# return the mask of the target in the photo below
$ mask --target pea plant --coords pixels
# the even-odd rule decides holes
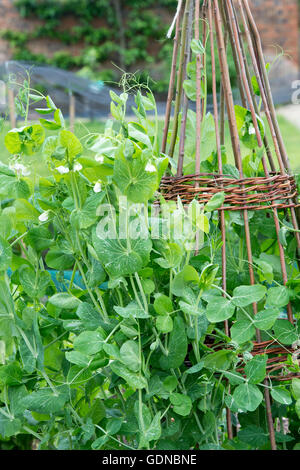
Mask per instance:
[[[257,284],[249,288],[240,215],[227,215],[228,235],[232,254],[228,269],[228,292],[222,290],[220,261],[222,242],[218,226],[218,208],[224,203],[224,193],[218,193],[203,207],[195,200],[186,207],[180,202],[167,202],[159,191],[160,180],[166,171],[173,172],[175,163],[159,151],[159,129],[155,100],[150,90],[135,94],[134,121],[127,120],[128,89],[119,95],[111,92],[111,111],[114,121],[108,121],[103,134],[89,134],[81,141],[67,129],[61,112],[50,98],[32,90],[28,84],[17,96],[24,109],[25,125],[6,133],[5,144],[11,156],[9,165],[0,164],[0,432],[2,448],[77,449],[204,449],[270,449],[263,394],[267,387],[271,392],[278,448],[298,448],[297,434],[300,423],[300,379],[280,385],[268,379],[267,355],[251,355],[256,330],[260,330],[263,338],[277,340],[287,347],[294,345],[295,355],[287,349],[285,373],[298,372],[299,313],[294,326],[281,318],[289,301],[299,306],[299,271],[292,261],[294,250],[287,223],[282,234],[291,257],[290,270],[291,280],[286,288],[279,284],[278,255],[273,231],[266,229],[267,218],[252,216],[253,237],[264,237],[255,254]],[[31,177],[31,157],[36,154],[44,158],[49,170],[49,177]],[[43,103],[36,110],[42,117],[36,125],[27,121],[29,104]],[[226,408],[231,414],[235,436],[229,439],[226,424]],[[251,304],[258,303],[259,313],[254,319]],[[231,338],[225,333],[224,320],[231,325]],[[214,164],[212,151],[206,164]],[[285,419],[289,422],[289,433],[285,432]]]

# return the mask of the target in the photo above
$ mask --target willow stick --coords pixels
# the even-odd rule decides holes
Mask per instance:
[[[173,159],[178,133],[179,115],[182,96],[184,73],[185,52],[186,48],[187,30],[188,19],[191,0],[186,0],[186,2],[183,20],[182,27],[179,66],[177,80],[176,95],[174,113],[173,126],[170,145],[169,155]]]
[[[200,174],[201,156],[200,154],[201,150],[201,146],[202,116],[201,90],[202,67],[202,59],[201,54],[198,54],[196,58],[196,140],[195,163],[195,174]],[[195,13],[195,38],[198,42],[200,39],[200,0],[196,0]],[[199,187],[199,183],[200,182],[196,181],[196,187]]]
[[[223,172],[222,155],[219,128],[218,103],[217,97],[216,74],[215,54],[214,47],[214,37],[212,13],[212,7],[211,0],[209,0],[208,7],[208,15],[210,34],[211,50],[212,72],[212,87],[213,97],[214,117],[216,136],[216,141],[218,160],[218,164],[219,174],[222,176]],[[220,210],[220,220],[222,239],[222,288],[225,293],[227,289],[227,270],[226,247],[226,238],[225,215],[224,210]],[[231,411],[227,407],[226,411],[226,415],[228,438],[233,440],[233,433],[231,415]],[[228,337],[230,334],[228,320],[225,320],[225,332]]]
[[[166,152],[166,148],[171,115],[172,103],[174,95],[174,89],[176,78],[177,59],[179,47],[179,42],[181,29],[182,11],[182,4],[181,8],[177,17],[176,24],[175,34],[174,39],[174,44],[172,61],[170,81],[167,101],[166,108],[165,121],[161,148],[161,152],[164,153]]]
[[[184,98],[183,96],[182,116],[180,132],[179,148],[179,152],[177,172],[177,176],[182,176],[183,172],[183,166],[185,145],[187,120],[188,106],[189,101],[186,93],[183,92]],[[191,43],[193,32],[192,28],[194,4],[194,0],[191,0],[190,8],[188,14],[188,23],[186,43],[185,59],[184,63],[185,77],[186,75],[186,70],[191,54]]]

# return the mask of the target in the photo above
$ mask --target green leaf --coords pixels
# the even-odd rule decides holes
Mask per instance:
[[[90,358],[86,355],[78,351],[69,351],[71,352],[66,352],[66,359],[71,363],[79,366],[83,368],[88,366],[90,362]]]
[[[116,307],[115,305],[114,309],[118,314],[124,318],[137,318],[142,319],[149,318],[149,314],[139,306],[139,305],[136,301],[132,301],[125,307]]]
[[[93,245],[99,259],[112,277],[118,278],[121,276],[125,276],[139,271],[148,263],[150,254],[152,247],[152,243],[150,239],[144,239],[140,238],[127,240],[123,239],[116,239],[110,238],[102,239],[97,236],[94,230],[93,237]]]
[[[299,339],[296,328],[287,320],[277,320],[274,326],[274,333],[278,341],[285,345],[290,345],[292,344]]]
[[[209,321],[212,323],[224,321],[232,317],[235,310],[235,306],[228,300],[223,297],[216,297],[211,299],[208,303],[206,310],[206,315]]]
[[[259,302],[265,295],[267,291],[266,287],[261,285],[254,285],[250,286],[240,286],[234,289],[232,302],[239,307],[245,307],[253,303]]]
[[[37,228],[32,228],[28,233],[25,239],[26,243],[30,245],[35,251],[40,252],[45,250],[49,248],[52,242],[52,235],[50,231],[46,228],[44,227],[35,227]]]
[[[227,371],[223,373],[225,374],[224,375],[228,380],[231,385],[239,385],[244,383],[245,381],[244,377],[239,372],[233,371]]]
[[[255,333],[255,328],[252,322],[249,320],[245,318],[245,319],[238,320],[231,328],[231,336],[233,341],[239,344],[243,344],[252,339]]]
[[[0,272],[5,270],[11,266],[12,256],[12,250],[9,243],[0,236]]]
[[[257,384],[261,382],[265,379],[266,375],[267,356],[265,355],[263,356],[257,356],[247,363],[245,367],[245,372],[248,379],[250,383],[255,384]]]
[[[56,393],[54,393],[52,389],[48,388],[41,389],[34,392],[22,399],[22,404],[29,410],[44,414],[54,414],[59,412],[63,410],[65,404],[69,398],[69,388],[66,386],[61,386],[56,388]]]
[[[271,395],[274,400],[284,405],[290,405],[292,402],[292,400],[290,392],[286,389],[282,387],[275,387],[271,389]]]
[[[9,386],[20,385],[22,380],[22,371],[20,367],[17,363],[11,363],[9,364],[0,366],[0,384]]]
[[[180,297],[180,296],[184,296],[186,288],[194,284],[198,284],[200,279],[198,274],[196,270],[192,266],[186,265],[181,272],[178,273],[175,277],[172,283],[171,288],[173,294]]]
[[[110,366],[113,372],[117,375],[123,378],[129,385],[131,387],[135,389],[142,389],[147,387],[147,380],[142,376],[138,374],[131,371],[127,368],[121,363],[117,361],[110,363]]]
[[[174,412],[181,416],[187,416],[190,414],[192,407],[192,401],[190,397],[189,396],[177,393],[173,393],[170,397],[171,402],[174,407]]]
[[[239,136],[244,145],[251,150],[257,148],[258,144],[251,112],[243,107],[236,105],[235,110],[237,125],[239,133]],[[257,114],[256,117],[257,120],[260,134],[262,139],[264,138],[265,132],[264,124],[261,118]]]
[[[137,342],[130,340],[121,345],[120,353],[122,360],[122,361],[128,368],[134,372],[137,372],[139,369],[141,364],[140,360],[139,351],[139,347]]]
[[[147,171],[147,163],[142,161],[139,159],[128,161],[124,159],[119,159],[115,161],[114,172],[114,181],[124,196],[125,195],[131,201],[135,203],[144,203],[153,197],[154,194],[158,187],[158,177],[157,170],[151,171]]]
[[[147,134],[147,130],[141,124],[134,122],[129,122],[128,125],[128,135],[135,140],[147,146],[148,147],[152,147],[152,145],[149,137]]]
[[[256,385],[246,383],[240,385],[235,389],[233,394],[233,398],[236,404],[240,409],[250,411],[250,412],[255,411],[263,400],[263,396],[259,389]]]
[[[53,305],[59,308],[64,309],[74,309],[78,307],[80,305],[81,301],[76,297],[72,295],[65,293],[58,293],[49,298],[49,302]]]
[[[98,331],[85,331],[75,338],[74,343],[74,349],[87,356],[93,355],[97,353],[102,350],[103,346],[103,342],[105,338],[103,334]]]
[[[9,438],[17,434],[21,431],[21,421],[18,419],[11,418],[4,416],[1,412],[0,415],[0,434],[4,439]]]
[[[201,41],[196,39],[193,39],[191,42],[191,46],[192,52],[196,54],[197,55],[201,54],[205,54],[205,48]]]
[[[268,290],[267,295],[267,303],[266,301],[267,306],[273,306],[279,308],[286,306],[289,302],[289,294],[288,290],[285,286],[282,286],[278,287],[273,287]]]
[[[45,132],[41,125],[37,124],[27,126],[17,129],[13,129],[8,132],[5,137],[5,145],[8,151],[12,154],[19,154],[23,153],[26,155],[31,155],[38,151],[44,141],[45,137]]]
[[[203,359],[204,367],[209,369],[216,370],[225,370],[229,368],[232,363],[234,356],[233,352],[230,350],[224,350],[226,349],[211,353],[208,355]]]
[[[210,200],[205,206],[205,211],[210,212],[215,210],[221,207],[223,204],[225,200],[225,194],[224,192],[220,192],[215,194],[214,194],[212,198]]]
[[[82,302],[77,309],[76,314],[82,321],[84,325],[84,327],[88,330],[95,330],[101,325],[100,316],[96,309],[91,306],[90,304],[83,302]]]
[[[178,385],[178,381],[176,377],[172,376],[168,376],[163,382],[163,387],[166,391],[170,392],[174,392],[172,391],[175,390]]]
[[[268,443],[269,439],[268,433],[264,432],[265,431],[261,428],[257,426],[253,425],[249,425],[243,429],[238,433],[238,438],[242,441],[251,445],[251,447],[257,448],[262,447],[266,444]]]
[[[24,266],[19,272],[19,276],[20,282],[23,288],[26,293],[30,298],[39,299],[45,294],[45,292],[51,281],[51,276],[49,272],[45,271],[36,272],[28,266]]]
[[[205,315],[205,310],[202,308],[195,305],[192,305],[186,302],[182,301],[180,301],[179,304],[180,307],[183,312],[188,315],[191,315],[199,317]]]
[[[174,310],[172,302],[170,298],[163,294],[158,294],[155,299],[154,304],[154,308],[157,314],[163,316],[171,314]]]
[[[278,318],[280,313],[280,310],[274,307],[269,307],[262,311],[257,314],[254,318],[254,322],[255,328],[262,330],[269,330],[274,324]]]
[[[73,255],[64,252],[58,248],[51,248],[47,254],[45,259],[46,263],[50,268],[61,271],[71,268],[74,264],[74,259]]]
[[[171,332],[173,329],[173,321],[171,317],[169,316],[159,316],[156,320],[156,326],[159,332],[166,334]]]
[[[300,399],[300,379],[296,378],[293,378],[292,381],[292,388],[293,394],[295,398],[296,399]]]
[[[300,419],[300,399],[298,399],[295,406],[295,409],[299,419]]]
[[[184,321],[180,317],[176,317],[174,321],[174,327],[170,335],[168,349],[168,356],[162,356],[160,360],[160,364],[163,370],[167,370],[173,368],[179,368],[185,359],[187,352],[187,339],[185,329]]]
[[[155,261],[157,263],[163,268],[166,269],[175,268],[179,266],[182,260],[183,254],[181,247],[176,243],[168,243],[164,249],[163,254],[164,258],[156,258]]]
[[[204,361],[202,361],[197,364],[189,368],[185,373],[189,375],[192,374],[200,372],[204,367]]]
[[[64,129],[60,132],[59,139],[60,146],[64,147],[67,151],[68,155],[68,158],[71,162],[76,157],[77,157],[82,154],[83,148],[78,138],[71,132]]]

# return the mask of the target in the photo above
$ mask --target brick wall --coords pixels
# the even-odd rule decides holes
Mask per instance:
[[[250,0],[250,4],[256,20],[258,28],[260,32],[265,51],[269,54],[274,54],[274,46],[278,45],[283,48],[284,52],[289,55],[295,64],[299,65],[299,23],[298,0]]]
[[[298,0],[249,0],[253,12],[256,19],[266,53],[268,58],[275,54],[274,46],[279,45],[284,49],[285,53],[290,55],[295,67],[298,69],[299,65],[299,29]],[[21,18],[13,4],[13,0],[0,0],[0,29],[31,30],[41,23],[37,20]],[[30,45],[31,50],[36,53],[49,53],[51,54],[57,50],[69,49],[58,42],[49,40],[40,40]],[[0,62],[10,58],[11,52],[6,42],[0,39]],[[76,53],[77,47],[69,48],[71,53]]]

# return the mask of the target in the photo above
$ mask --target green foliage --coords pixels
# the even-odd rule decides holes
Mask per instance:
[[[273,418],[288,416],[291,430],[289,434],[276,433],[278,448],[292,447],[298,429],[300,394],[298,381],[283,385],[270,380],[266,354],[256,356],[252,341],[258,329],[264,340],[279,341],[287,350],[282,374],[299,373],[299,365],[287,348],[299,342],[299,313],[293,326],[284,316],[289,301],[295,306],[299,305],[298,269],[294,263],[296,248],[287,235],[286,259],[290,281],[287,287],[281,285],[279,254],[274,242],[276,235],[266,214],[249,215],[254,257],[253,261],[255,284],[251,287],[247,274],[247,257],[242,216],[226,214],[226,230],[229,253],[226,293],[220,286],[222,245],[218,222],[218,210],[224,203],[224,193],[217,193],[205,207],[195,200],[185,208],[181,201],[166,203],[159,191],[160,181],[165,171],[176,171],[176,163],[168,170],[169,158],[159,152],[159,124],[148,117],[148,111],[156,113],[155,99],[149,89],[136,91],[135,121],[126,121],[128,90],[125,86],[122,94],[111,93],[114,123],[108,122],[103,133],[80,139],[67,129],[62,115],[49,96],[29,95],[27,82],[18,98],[25,111],[39,99],[39,123],[9,131],[4,140],[11,155],[10,166],[0,164],[0,359],[0,436],[4,445],[23,447],[20,441],[34,436],[40,449],[162,449],[237,448],[264,449],[269,447],[263,391],[269,387],[273,403]],[[41,150],[50,172],[48,177],[29,182],[25,172],[32,156]],[[214,165],[213,129],[209,113],[203,128],[207,164]],[[225,423],[226,407],[239,419],[239,430],[234,440],[229,440]],[[160,214],[153,212],[150,204],[156,200],[161,202]],[[201,243],[195,256],[196,234],[201,235]],[[224,321],[231,327],[231,337],[227,336]],[[258,314],[254,316],[252,303],[257,304]],[[194,123],[190,116],[190,133]]]

